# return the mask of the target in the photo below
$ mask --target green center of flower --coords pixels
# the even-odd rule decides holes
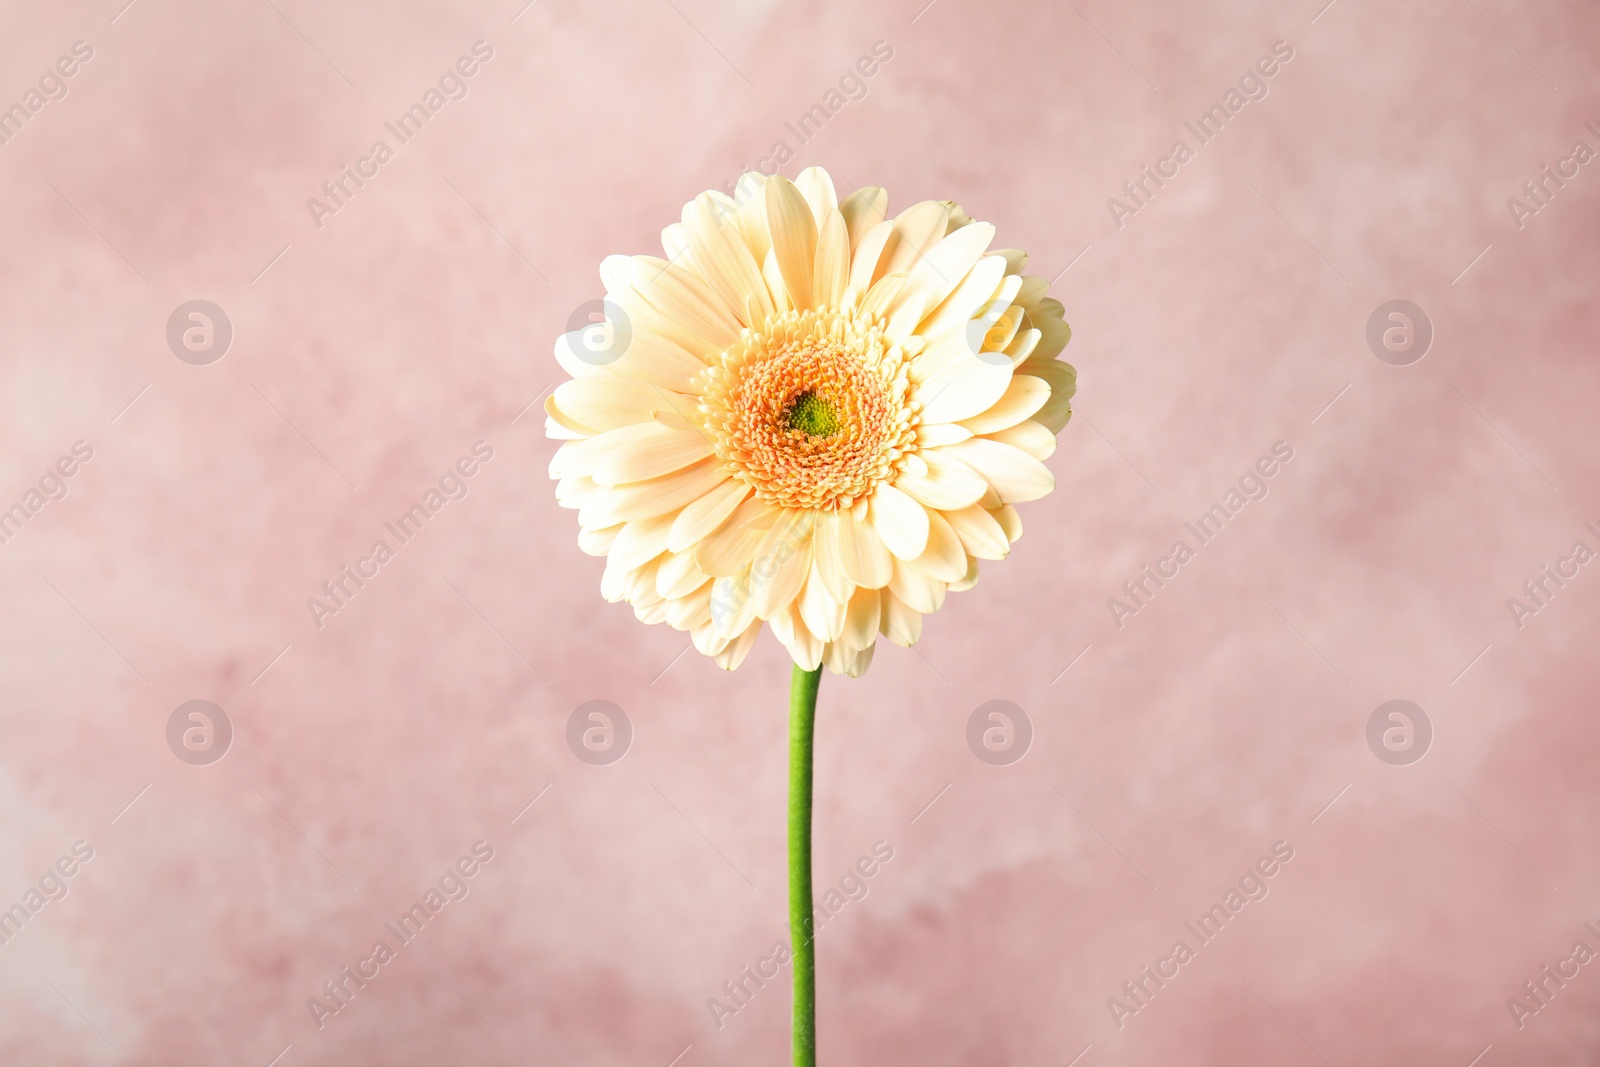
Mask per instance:
[[[799,393],[790,403],[783,416],[784,425],[789,429],[801,431],[809,437],[816,438],[831,436],[839,430],[840,426],[838,417],[832,405],[813,391]]]

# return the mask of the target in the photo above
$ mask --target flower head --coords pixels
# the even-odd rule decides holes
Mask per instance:
[[[1024,253],[988,249],[995,227],[969,219],[953,202],[924,201],[889,219],[885,191],[863,187],[840,202],[827,172],[811,167],[795,181],[745,173],[733,196],[702,193],[662,235],[668,258],[611,256],[602,265],[605,321],[564,334],[556,346],[557,361],[573,376],[546,399],[547,433],[563,442],[551,463],[559,501],[579,511],[581,549],[608,558],[601,589],[609,601],[628,600],[641,620],[689,631],[697,648],[731,670],[743,660],[765,622],[800,666],[859,675],[869,665],[878,634],[909,647],[948,592],[975,584],[979,559],[1001,560],[1022,531],[1015,504],[1043,497],[1055,484],[1044,463],[1069,416],[1076,372],[1057,358],[1071,335],[1044,279],[1023,275]]]

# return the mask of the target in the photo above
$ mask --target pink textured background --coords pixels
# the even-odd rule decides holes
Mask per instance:
[[[896,854],[820,939],[820,1053],[828,1065],[1157,1064],[1592,1064],[1600,1053],[1600,966],[1588,966],[1519,1031],[1505,1002],[1600,920],[1596,758],[1600,565],[1590,565],[1519,631],[1504,602],[1600,520],[1596,441],[1600,164],[1591,164],[1519,231],[1504,202],[1600,121],[1600,10],[1582,0],[1182,2],[743,2],[313,4],[306,0],[73,0],[3,20],[0,104],[9,104],[79,38],[95,57],[0,153],[0,506],[9,506],[78,438],[96,456],[0,553],[0,905],[8,906],[79,838],[96,855],[0,955],[0,1061],[10,1064],[421,1064],[724,1065],[786,1062],[786,978],[717,1029],[705,1002],[784,934],[785,657],[769,637],[733,676],[598,596],[601,563],[576,551],[574,516],[554,505],[536,396],[559,376],[549,349],[611,251],[651,252],[685,200],[758,162],[779,138],[848,187],[885,184],[895,206],[951,197],[1031,255],[1066,306],[1082,403],[1054,458],[1057,493],[1022,510],[1028,536],[970,592],[951,597],[914,652],[884,646],[864,680],[824,679],[818,757],[817,881],[832,881],[880,839]],[[1296,450],[1271,489],[1121,630],[1105,604],[1278,439]],[[319,631],[304,603],[480,438],[495,452],[472,486]],[[480,838],[496,850],[471,887],[320,1031],[305,1003]],[[1106,1004],[1280,838],[1296,851],[1271,888],[1119,1031]],[[1296,53],[1254,102],[1119,231],[1104,204],[1280,38]],[[480,38],[495,58],[320,231],[304,204]],[[1405,369],[1379,363],[1362,337],[1371,310],[1401,296],[1424,306],[1437,334],[1427,358]],[[1021,763],[988,767],[965,747],[967,715],[995,697],[1026,708],[1038,735]],[[224,706],[238,733],[221,763],[192,768],[166,748],[168,714],[196,697]],[[572,708],[597,697],[627,709],[636,739],[621,763],[584,766],[563,741]],[[1381,764],[1363,740],[1368,714],[1398,696],[1421,704],[1437,734],[1421,763]],[[167,315],[194,297],[225,307],[236,337],[220,363],[190,367],[165,347]],[[880,39],[895,50],[869,89],[804,146],[785,128]]]

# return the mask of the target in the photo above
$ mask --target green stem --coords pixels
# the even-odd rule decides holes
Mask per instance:
[[[793,1004],[792,1043],[794,1067],[816,1067],[815,1017],[815,977],[811,845],[815,708],[822,667],[809,672],[795,665],[792,676],[790,700],[790,778],[788,824],[790,924],[792,948]]]

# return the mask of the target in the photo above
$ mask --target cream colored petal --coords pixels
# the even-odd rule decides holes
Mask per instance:
[[[1040,360],[1034,357],[1017,368],[1019,373],[1038,377],[1048,382],[1052,388],[1051,398],[1032,418],[1054,433],[1059,433],[1071,416],[1070,400],[1076,389],[1076,371],[1070,364],[1057,360]]]
[[[991,515],[1001,527],[1010,543],[1015,544],[1022,535],[1023,529],[1020,514],[1014,506],[1007,504],[999,508],[990,510]]]
[[[875,278],[891,273],[912,270],[922,258],[945,234],[950,214],[945,204],[937,201],[924,201],[902,211],[894,220],[894,232],[886,243],[884,254],[878,265]]]
[[[857,651],[848,647],[842,642],[833,642],[827,646],[824,652],[823,663],[832,672],[858,678],[864,674],[870,665],[875,647],[875,643],[863,650]]]
[[[886,318],[892,309],[899,306],[899,300],[906,287],[909,275],[901,273],[879,279],[861,300],[859,306],[860,314],[871,322]]]
[[[1049,399],[1052,392],[1048,382],[1027,373],[1015,373],[1012,377],[1004,393],[992,406],[980,413],[961,421],[960,425],[975,435],[990,434],[1017,425],[1031,418]]]
[[[901,490],[885,482],[879,484],[870,501],[869,519],[892,554],[902,560],[915,560],[926,549],[929,524],[927,510],[918,502]]]
[[[710,579],[696,564],[693,551],[666,553],[658,568],[656,581],[658,593],[665,598],[674,599],[685,597],[707,585]]]
[[[840,307],[848,280],[849,266],[848,233],[844,220],[837,210],[831,209],[823,216],[816,252],[812,293],[818,307]]]
[[[677,516],[669,534],[668,543],[670,549],[675,552],[691,551],[697,543],[722,524],[753,491],[745,482],[730,477],[703,496],[687,505]]]
[[[731,217],[757,262],[763,262],[770,248],[770,237],[767,224],[764,189],[767,177],[757,172],[747,172],[738,179],[733,200],[737,212]]]
[[[892,572],[892,556],[874,527],[867,523],[858,521],[846,512],[827,513],[820,527],[828,532],[837,548],[838,560],[846,577],[858,587],[875,590],[887,584]]]
[[[851,271],[845,299],[847,304],[858,303],[866,293],[870,291],[879,275],[877,269],[886,244],[894,234],[894,223],[886,220],[875,225],[862,236],[853,240]]]
[[[747,630],[727,645],[724,650],[715,656],[715,660],[719,667],[729,671],[735,670],[744,660],[754,645],[762,624],[758,621],[749,626]]]
[[[955,511],[945,512],[945,516],[955,530],[968,554],[980,559],[1003,560],[1009,551],[1009,543],[1000,524],[983,508],[975,506]]]
[[[1045,465],[1022,450],[994,440],[980,437],[954,445],[946,446],[938,450],[965,463],[991,484],[1005,503],[1016,503],[1037,500],[1049,494],[1055,487],[1054,476]]]
[[[783,642],[795,664],[803,670],[815,670],[820,665],[825,644],[799,620],[797,605],[791,605],[785,615],[788,637]],[[771,624],[775,632],[779,629],[775,619]]]
[[[800,616],[804,624],[816,638],[823,642],[835,641],[843,629],[848,597],[836,597],[831,591],[828,583],[820,572],[820,563],[815,558],[799,603]],[[814,545],[821,543],[819,538]]]
[[[930,523],[928,545],[925,552],[911,565],[934,580],[945,583],[958,581],[966,574],[969,566],[967,553],[955,529],[940,511],[929,511]]]
[[[803,169],[796,177],[795,185],[811,208],[815,221],[820,229],[827,214],[839,207],[834,185],[825,168],[814,166]]]
[[[898,344],[904,341],[912,334],[922,317],[926,301],[925,295],[913,287],[909,280],[898,297],[889,304],[887,321],[884,328],[884,335],[887,341]]]
[[[622,528],[622,523],[601,529],[588,529],[580,527],[578,538],[578,547],[588,555],[602,557],[608,554]]]
[[[756,614],[765,620],[781,610],[786,610],[800,595],[811,568],[812,554],[813,512],[792,510],[785,512],[774,525],[752,564],[751,575]]]
[[[679,223],[673,223],[664,228],[662,232],[662,246],[667,259],[671,261],[677,261],[689,251],[688,235],[684,227]]]
[[[710,619],[709,601],[710,597],[710,585],[709,580],[697,589],[681,597],[669,599],[667,604],[666,623],[676,630],[685,631],[703,625]],[[658,588],[661,580],[658,574]]]
[[[868,647],[875,641],[879,627],[882,593],[875,589],[858,589],[847,608],[845,626],[838,642],[849,648],[857,651]]]
[[[927,507],[944,511],[959,509],[975,504],[989,488],[989,483],[976,472],[953,457],[945,455],[943,449],[931,449],[917,453],[927,467],[926,474],[918,474],[909,469],[901,473],[894,483],[896,487]]]
[[[637,256],[631,258],[630,280],[637,295],[663,316],[702,340],[711,351],[719,351],[736,340],[742,327],[739,317],[743,311],[743,305],[723,301],[699,276],[680,266],[653,257]]]
[[[969,568],[965,576],[959,580],[950,584],[948,588],[950,592],[962,592],[976,586],[979,576],[979,560],[975,557],[969,557]]]
[[[772,249],[792,304],[796,309],[803,310],[814,307],[812,286],[818,230],[809,205],[796,187],[780,175],[771,177],[765,185],[765,198],[769,230],[772,238]]]
[[[813,544],[814,560],[814,570],[820,577],[829,595],[840,604],[847,603],[855,588],[845,571],[837,523],[832,515],[824,514],[818,518]]]
[[[993,249],[991,253],[1004,257],[1007,261],[1007,273],[1020,275],[1025,268],[1028,261],[1028,254],[1020,249]]]
[[[931,424],[925,423],[918,426],[917,443],[921,448],[932,448],[942,445],[955,443],[970,438],[974,433],[964,425],[955,423],[939,423]]]
[[[794,307],[792,297],[785,283],[775,249],[769,249],[763,264],[763,277],[767,284],[771,301],[778,314],[787,311]]]
[[[888,194],[882,187],[861,187],[848,195],[840,205],[840,211],[845,220],[849,233],[852,258],[867,232],[887,218]]]
[[[938,241],[911,269],[912,283],[926,294],[928,308],[935,308],[960,286],[983,256],[995,233],[994,225],[987,223],[975,223],[959,229]]]
[[[1030,312],[1028,318],[1029,326],[1041,330],[1042,336],[1031,357],[1035,359],[1052,359],[1059,355],[1071,338],[1071,329],[1058,312],[1046,314],[1036,310]],[[1058,302],[1047,300],[1041,303],[1059,308]]]
[[[992,317],[1000,314],[1009,303],[1005,291],[1004,259],[997,256],[987,256],[979,261],[938,305],[932,305],[919,328],[926,336],[935,337],[953,329],[974,330],[974,336],[981,336],[982,327],[972,327],[968,323],[988,311]],[[991,305],[1001,301],[999,309],[991,310]]]
[[[667,532],[671,527],[673,516],[669,514],[624,523],[608,555],[608,565],[613,565],[629,570],[640,568],[667,550]]]
[[[890,583],[887,589],[912,609],[923,614],[930,614],[938,610],[944,599],[946,584],[930,576],[916,564],[896,560]],[[965,567],[963,555],[962,570]]]
[[[708,285],[746,326],[756,325],[774,311],[769,291],[758,262],[730,219],[722,213],[726,208],[718,205],[707,193],[684,207],[683,219],[696,265]],[[754,309],[750,305],[750,297],[754,297]]]
[[[607,486],[647,480],[677,471],[713,454],[714,449],[708,438],[697,430],[677,430],[652,422],[631,425],[608,431],[574,446],[578,453],[573,460],[598,483]]]
[[[1054,452],[1057,446],[1057,438],[1053,433],[1038,422],[1030,419],[1008,428],[986,435],[988,438],[1021,450],[1041,462],[1049,458]]]
[[[717,578],[737,575],[747,569],[779,516],[779,509],[755,496],[742,502],[716,530],[702,539],[696,549],[697,563],[704,572]]]
[[[919,640],[922,632],[923,615],[902,601],[889,590],[885,590],[881,611],[880,632],[894,643],[908,649]]]
[[[922,419],[926,423],[959,422],[988,410],[1003,397],[1013,376],[1013,367],[1003,356],[998,359],[975,355],[962,343],[951,341],[958,335],[952,332],[930,346],[928,351],[918,357],[913,371],[918,397],[924,404]]]
[[[728,477],[721,464],[713,459],[707,459],[668,475],[642,482],[616,486],[594,494],[586,500],[579,514],[580,524],[601,527],[677,510],[713,489]]]
[[[693,410],[697,403],[690,395],[669,391],[644,380],[598,376],[574,379],[561,383],[546,400],[545,409],[553,417],[558,417],[568,428],[579,428],[590,437],[628,425],[654,421],[658,412],[675,413],[682,410]]]

